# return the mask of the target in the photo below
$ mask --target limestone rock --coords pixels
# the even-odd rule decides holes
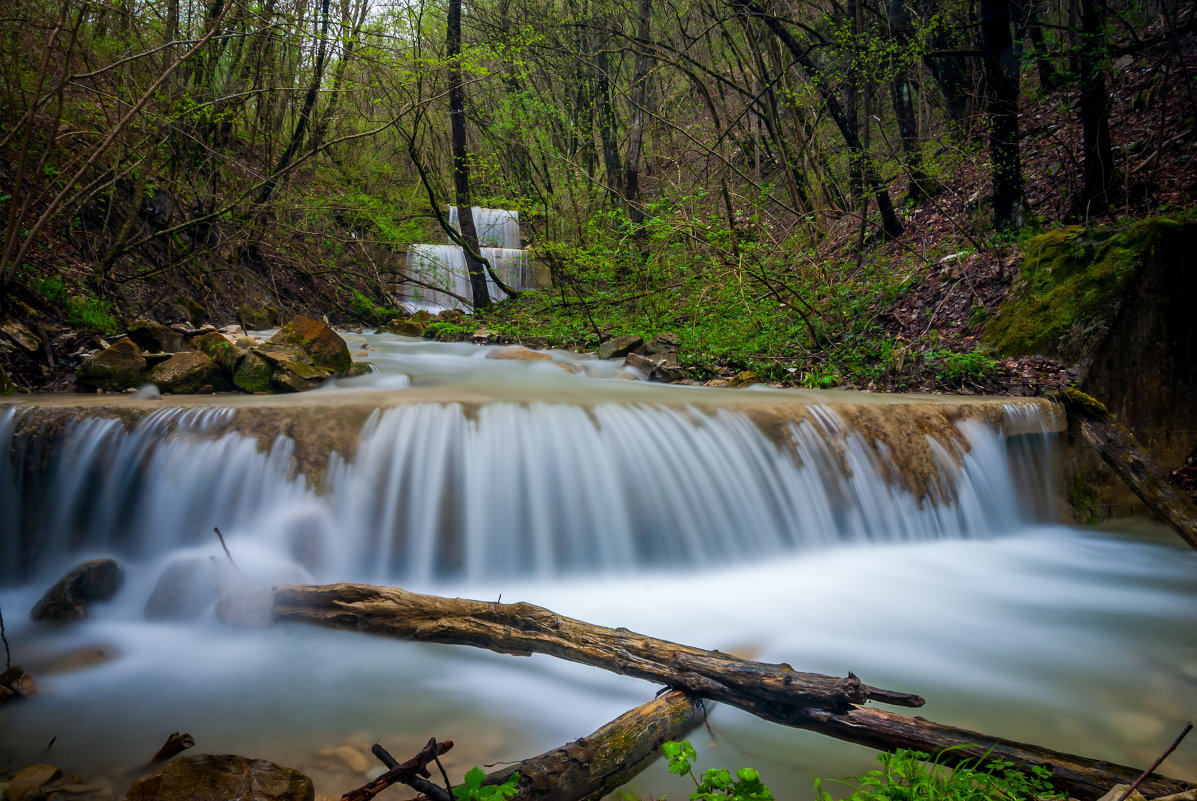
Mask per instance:
[[[61,770],[57,767],[45,764],[32,764],[18,771],[9,782],[4,792],[4,801],[39,801],[47,797],[44,787],[62,775]]]
[[[164,392],[179,394],[196,393],[206,386],[225,388],[225,384],[218,365],[204,353],[186,351],[176,354],[170,359],[152,370],[149,377],[151,382],[157,385]]]
[[[148,320],[137,320],[129,325],[127,335],[135,343],[144,351],[154,353],[162,352],[169,353],[175,353],[186,349],[186,340],[182,334],[159,323]]]
[[[145,606],[145,618],[151,620],[170,620],[193,619],[200,616],[219,596],[220,586],[218,568],[211,560],[200,557],[179,558],[170,562],[163,571]]]
[[[82,385],[115,392],[122,392],[127,389],[141,387],[147,380],[147,363],[140,348],[129,338],[125,337],[99,353],[84,360],[76,372],[76,381]]]
[[[478,343],[487,342],[492,336],[492,332],[488,329],[483,327],[474,331],[471,337],[472,341]]]
[[[377,330],[381,333],[390,333],[402,336],[417,337],[422,337],[425,329],[424,324],[408,319],[394,318]]]
[[[217,332],[210,332],[194,338],[189,344],[189,350],[206,355],[215,362],[223,373],[229,377],[233,376],[237,364],[246,353],[235,345],[236,338]]]
[[[36,353],[40,347],[40,340],[29,328],[19,321],[11,319],[0,326],[0,330],[12,341],[30,353]]]
[[[611,359],[624,357],[642,347],[645,341],[639,336],[631,335],[609,339],[601,344],[596,352],[599,359]]]
[[[77,621],[87,617],[90,605],[95,602],[110,600],[119,589],[123,581],[123,569],[112,559],[97,559],[85,562],[68,571],[59,581],[44,594],[31,611],[31,618],[36,621],[46,620],[57,621]]]
[[[125,801],[314,801],[314,788],[310,779],[297,771],[265,760],[251,759],[236,755],[209,755],[179,756],[165,767],[137,780],[125,796]]]
[[[346,342],[328,326],[318,321],[303,317],[296,317],[286,325],[265,344],[276,349],[297,349],[307,356],[312,365],[336,374],[341,374],[350,369],[352,362],[351,356]]]
[[[233,382],[236,387],[248,393],[269,392],[271,388],[271,377],[273,370],[272,363],[260,354],[251,350],[238,364],[233,376]]]
[[[534,361],[551,361],[552,357],[548,354],[543,352],[534,351],[522,346],[514,346],[507,348],[499,348],[488,351],[486,355],[486,359],[505,360]]]

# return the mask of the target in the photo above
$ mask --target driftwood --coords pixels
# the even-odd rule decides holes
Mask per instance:
[[[1023,769],[1041,765],[1052,771],[1052,784],[1083,801],[1100,798],[1113,784],[1134,782],[1139,770],[912,718],[858,706],[869,699],[915,706],[923,701],[917,696],[868,688],[852,675],[844,679],[794,671],[787,665],[770,665],[646,637],[623,629],[610,629],[560,616],[535,605],[494,603],[417,594],[394,588],[340,584],[323,586],[287,586],[274,588],[274,617],[428,642],[470,645],[512,655],[547,654],[668,685],[698,697],[724,701],[763,718],[882,750],[908,748],[939,755],[941,763],[950,765],[976,759],[1008,761]],[[1160,795],[1185,791],[1193,785],[1156,775],[1141,784],[1146,794]]]
[[[392,785],[398,783],[406,783],[414,777],[429,777],[428,764],[436,761],[438,757],[452,749],[453,741],[437,742],[433,737],[417,755],[403,763],[397,763],[390,759],[387,760],[389,770],[366,784],[343,795],[340,801],[367,801]]]
[[[735,705],[767,719],[787,723],[810,708],[845,711],[870,699],[906,706],[922,706],[922,697],[868,687],[851,675],[844,678],[796,671],[787,664],[767,664],[660,640],[623,629],[611,629],[568,618],[527,603],[506,604],[423,595],[395,588],[350,584],[276,587],[274,591],[274,619],[297,620],[333,627],[366,631],[410,640],[467,645],[519,656],[541,653],[652,681],[702,697]]]
[[[1066,389],[1060,394],[1071,419],[1075,421],[1081,434],[1098,452],[1103,460],[1152,511],[1172,528],[1191,547],[1197,550],[1197,509],[1187,495],[1172,484],[1134,440],[1133,435],[1110,414],[1105,406],[1092,397],[1074,389]]]

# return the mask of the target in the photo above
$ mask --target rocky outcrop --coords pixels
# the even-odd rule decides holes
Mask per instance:
[[[313,801],[315,794],[311,779],[295,770],[268,761],[233,755],[201,755],[177,757],[165,767],[137,780],[125,795],[125,801]]]
[[[148,380],[148,366],[143,352],[134,341],[126,337],[107,348],[84,360],[76,372],[76,381],[83,386],[113,392],[122,392],[127,389],[139,387]]]
[[[112,559],[96,559],[81,564],[70,570],[52,587],[44,594],[31,610],[31,618],[36,621],[48,621],[69,622],[87,618],[92,603],[110,600],[116,593],[123,582],[123,569]]]

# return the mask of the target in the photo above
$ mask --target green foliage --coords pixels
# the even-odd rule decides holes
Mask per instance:
[[[465,775],[464,783],[452,788],[455,801],[501,801],[515,796],[518,792],[517,784],[519,777],[519,772],[513,773],[506,782],[500,785],[482,785],[486,775],[479,767],[475,766]]]
[[[469,338],[475,328],[472,324],[455,322],[450,320],[435,320],[426,325],[424,331],[424,337],[442,341],[459,341]]]
[[[679,775],[690,775],[696,785],[696,791],[690,794],[690,801],[774,801],[769,788],[763,784],[757,771],[751,768],[741,768],[733,777],[730,771],[716,768],[705,770],[699,779],[693,776],[692,762],[697,756],[691,743],[683,740],[662,742],[661,753],[667,758],[669,772]]]
[[[961,385],[968,380],[983,380],[992,372],[997,362],[980,351],[961,353],[940,349],[928,354],[926,358],[927,364],[937,379],[946,384]]]
[[[66,304],[68,321],[77,329],[95,331],[106,334],[115,334],[120,332],[121,326],[114,312],[113,307],[110,301],[83,295],[67,298]]]
[[[389,307],[379,305],[356,289],[352,289],[348,304],[350,311],[359,319],[370,325],[380,325],[393,318],[400,315],[399,310]]]
[[[1015,769],[1012,762],[996,761],[985,764],[969,762],[950,769],[931,760],[928,754],[909,750],[900,750],[894,753],[881,753],[876,756],[882,767],[860,776],[852,776],[838,782],[851,788],[850,801],[1063,801],[1068,796],[1053,789],[1048,781],[1051,771],[1038,766],[1032,767],[1030,775]],[[822,789],[822,783],[816,779],[817,801],[832,801],[833,797]]]

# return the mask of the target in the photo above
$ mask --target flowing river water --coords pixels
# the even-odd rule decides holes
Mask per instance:
[[[0,407],[0,432],[11,458],[0,466],[0,599],[14,656],[40,683],[35,701],[0,707],[0,768],[47,760],[71,771],[104,775],[118,796],[171,731],[189,731],[202,751],[269,758],[313,774],[319,792],[337,796],[365,780],[343,756],[379,740],[402,759],[430,737],[455,740],[454,768],[521,759],[592,731],[655,693],[648,683],[542,657],[518,658],[460,647],[416,644],[292,625],[246,631],[220,625],[203,596],[168,620],[146,611],[162,572],[189,560],[213,583],[372,582],[445,595],[532,602],[579,619],[840,676],[852,670],[870,685],[923,694],[930,720],[1132,765],[1147,765],[1197,711],[1197,557],[1166,531],[1142,522],[1083,528],[1057,524],[1052,501],[1054,414],[1040,404],[956,403],[942,431],[925,427],[940,401],[839,393],[669,387],[628,380],[617,365],[556,353],[550,363],[488,359],[488,348],[350,334],[380,371],[293,398],[41,399]],[[755,766],[780,798],[808,796],[812,777],[868,771],[873,753],[716,706],[708,728],[694,733],[701,768]],[[127,569],[125,587],[83,624],[55,627],[30,623],[27,613],[43,590],[74,563],[111,555]],[[95,408],[34,437],[21,423],[40,410],[81,404]],[[686,795],[688,788],[656,765],[632,783],[644,795]],[[1197,746],[1188,745],[1165,764],[1165,774],[1197,781]],[[281,407],[269,438],[237,422]],[[212,526],[220,526],[241,570],[226,568]]]

